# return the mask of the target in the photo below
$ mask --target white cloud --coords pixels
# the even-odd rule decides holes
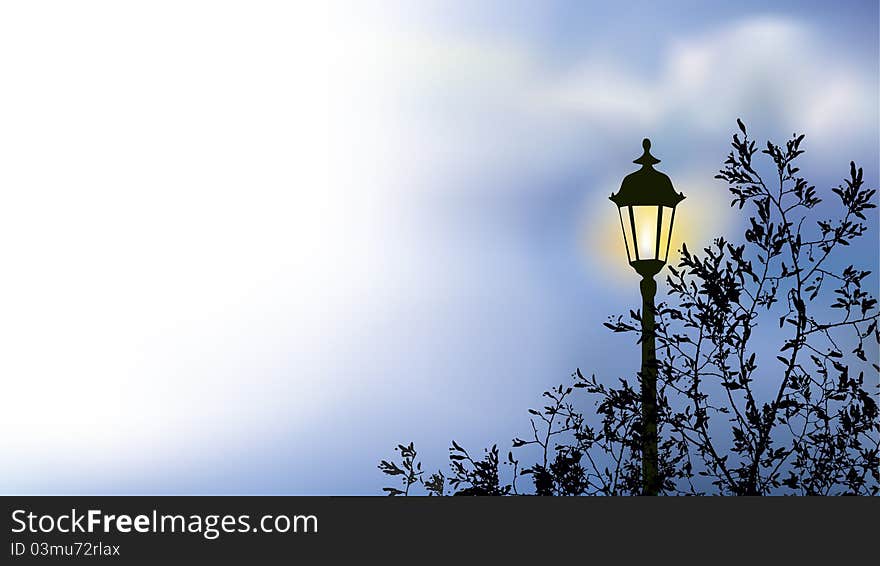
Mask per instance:
[[[780,17],[755,17],[658,46],[662,54],[656,68],[647,72],[624,60],[595,55],[564,62],[516,41],[441,35],[412,35],[395,38],[396,49],[406,55],[391,62],[396,71],[397,94],[407,101],[407,122],[402,129],[410,141],[409,148],[431,174],[468,175],[537,171],[571,157],[589,167],[592,154],[609,144],[640,137],[646,132],[673,132],[686,144],[723,143],[738,116],[776,137],[788,136],[793,131],[806,132],[814,149],[839,149],[842,139],[864,139],[864,133],[877,127],[877,85],[847,58],[844,49],[805,24]],[[571,151],[570,143],[580,143],[576,154]]]
[[[732,116],[760,112],[761,108],[770,109],[776,127],[807,132],[812,139],[828,141],[864,124],[870,127],[876,122],[864,120],[876,111],[876,89],[860,70],[845,61],[844,54],[830,45],[814,30],[791,21],[765,18],[746,21],[714,34],[675,44],[669,52],[668,71],[660,88],[668,107],[689,109],[697,124],[711,131],[717,131],[720,126],[728,128]]]
[[[832,139],[855,128],[873,127],[876,121],[876,87],[858,68],[846,62],[843,54],[808,26],[780,18],[754,18],[695,37],[678,40],[666,46],[659,73],[653,78],[641,78],[639,72],[618,63],[611,72],[606,62],[588,61],[580,65],[563,80],[549,87],[549,100],[562,104],[573,112],[610,122],[655,127],[670,119],[683,121],[682,127],[697,127],[711,133],[728,131],[734,117],[773,112],[768,117],[774,121],[774,126],[787,130],[797,129],[819,139]]]

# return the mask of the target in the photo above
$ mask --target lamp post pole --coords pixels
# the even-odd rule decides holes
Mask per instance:
[[[652,276],[644,275],[640,283],[642,302],[641,324],[642,330],[641,392],[643,432],[642,437],[642,463],[643,495],[651,496],[659,494],[658,476],[657,387],[657,367],[655,337],[655,307],[654,302],[657,286],[656,282]]]
[[[675,191],[668,176],[653,167],[661,161],[650,154],[651,143],[646,137],[643,141],[643,155],[634,161],[643,167],[624,178],[619,191],[609,197],[618,208],[629,263],[642,278],[640,285],[642,298],[641,321],[641,335],[642,355],[640,376],[641,386],[641,494],[651,496],[660,494],[662,482],[659,471],[658,426],[658,366],[656,352],[655,309],[656,282],[654,278],[667,262],[676,207],[685,196]]]

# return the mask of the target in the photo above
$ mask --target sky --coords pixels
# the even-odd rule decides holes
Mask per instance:
[[[0,5],[0,115],[0,314],[0,428],[0,493],[375,494],[387,482],[375,466],[401,442],[414,441],[429,468],[444,466],[450,439],[476,450],[497,442],[502,448],[529,428],[526,410],[579,367],[607,382],[635,374],[637,345],[601,327],[606,318],[638,306],[638,278],[626,264],[616,211],[607,199],[631,170],[645,136],[677,190],[688,195],[677,213],[674,241],[698,250],[716,235],[741,233],[723,184],[714,179],[740,117],[757,140],[785,141],[793,132],[806,133],[802,172],[820,189],[840,184],[851,159],[864,166],[866,182],[878,185],[878,7],[876,2],[649,2],[334,2],[310,6],[279,2],[183,1],[137,5],[103,1],[18,3]],[[864,269],[878,271],[877,214],[858,252]]]

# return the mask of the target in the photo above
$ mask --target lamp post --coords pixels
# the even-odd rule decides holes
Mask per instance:
[[[650,154],[651,143],[647,138],[643,140],[644,155],[633,161],[643,167],[624,178],[619,191],[609,197],[618,208],[629,263],[642,278],[640,285],[642,300],[641,321],[642,333],[641,388],[642,418],[643,426],[641,439],[642,465],[642,495],[657,495],[661,488],[658,474],[657,389],[657,367],[655,337],[655,309],[654,300],[657,286],[653,276],[658,274],[667,261],[676,206],[685,196],[680,193],[676,193],[668,176],[654,169],[654,164],[661,162]]]

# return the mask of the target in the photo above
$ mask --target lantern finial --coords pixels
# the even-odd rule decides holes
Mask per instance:
[[[643,165],[643,167],[651,167],[655,164],[660,162],[660,160],[655,158],[654,156],[650,154],[651,143],[648,138],[644,138],[642,143],[643,149],[643,155],[637,159],[632,162]]]

